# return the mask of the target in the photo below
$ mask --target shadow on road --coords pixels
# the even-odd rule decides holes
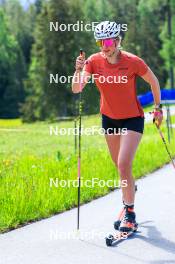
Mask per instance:
[[[139,238],[150,244],[151,244],[155,247],[157,247],[168,252],[172,254],[175,254],[175,242],[173,242],[163,237],[161,233],[156,227],[157,226],[151,225],[144,225],[148,223],[153,223],[153,221],[147,221],[145,222],[140,224],[139,226],[147,229],[148,230],[147,233],[148,236],[147,237],[137,234],[137,238]],[[175,260],[169,261],[168,260],[163,262],[163,260],[158,262],[156,261],[151,262],[149,263],[153,263],[157,264],[160,263],[160,264],[165,263],[175,263]]]
[[[149,225],[149,223],[153,223],[153,221],[146,221],[144,222],[139,224],[140,230],[135,233],[134,235],[127,239],[130,239],[128,240],[136,239],[140,239],[152,245],[153,246],[163,250],[169,253],[171,253],[175,255],[175,243],[163,237],[160,231],[153,225]],[[115,246],[116,246],[120,243],[117,243],[112,247],[111,248],[97,244],[91,241],[86,241],[81,239],[81,241],[92,246],[94,246],[101,249],[109,251],[114,254],[121,255],[128,257],[134,261],[142,263],[157,264],[175,264],[175,260],[159,260],[147,261],[143,259],[132,256],[128,254],[124,254],[123,252],[118,251],[114,251]],[[147,237],[142,235],[141,228],[146,228],[147,230]]]

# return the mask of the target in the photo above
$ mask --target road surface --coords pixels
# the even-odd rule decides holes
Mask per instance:
[[[76,222],[77,210],[73,209],[64,213],[52,217],[29,225],[10,232],[0,235],[0,264],[107,264],[111,263],[124,264],[136,264],[140,263],[145,264],[168,264],[175,263],[175,169],[169,164],[144,178],[137,181],[138,187],[138,191],[136,195],[136,205],[137,219],[139,223],[139,231],[131,238],[126,240],[114,247],[106,247],[104,239],[105,235],[113,231],[113,222],[117,213],[121,207],[121,191],[117,190],[101,198],[81,206],[80,233],[76,234]]]

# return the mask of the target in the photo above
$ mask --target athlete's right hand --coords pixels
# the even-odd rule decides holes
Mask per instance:
[[[78,56],[76,60],[76,64],[75,67],[76,71],[81,71],[83,69],[85,62],[85,52],[83,52],[82,55]]]

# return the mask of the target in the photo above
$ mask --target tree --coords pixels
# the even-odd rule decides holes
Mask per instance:
[[[166,12],[166,19],[162,28],[162,30],[160,36],[161,39],[163,44],[162,45],[162,49],[160,50],[160,54],[164,60],[165,62],[164,67],[165,69],[168,73],[169,77],[166,84],[167,84],[168,87],[175,88],[175,87],[170,87],[174,84],[171,84],[170,80],[170,76],[169,73],[171,68],[171,78],[175,80],[175,76],[173,76],[175,73],[175,53],[174,49],[175,37],[175,2],[173,1],[169,1],[169,6],[167,6],[168,0],[165,5],[166,9],[164,10],[168,11],[168,7],[171,13],[171,22],[170,20],[171,26],[171,37],[168,31],[168,12]],[[174,82],[171,79],[172,83]]]
[[[141,51],[146,59],[148,63],[155,73],[159,79],[160,81],[161,87],[164,87],[166,81],[167,75],[165,71],[163,66],[164,62],[161,56],[160,55],[160,51],[162,44],[160,37],[161,28],[162,28],[164,21],[164,13],[163,15],[164,6],[160,5],[157,5],[156,1],[151,1],[149,6],[149,1],[140,4],[140,18],[141,30],[140,39]],[[144,41],[144,37],[146,37],[146,41]]]
[[[40,13],[37,18],[36,28],[34,33],[35,41],[32,50],[32,57],[27,84],[28,95],[22,109],[24,119],[28,121],[28,117],[32,115],[32,120],[51,118],[60,115],[66,115],[74,111],[73,108],[73,96],[70,88],[72,84],[68,83],[49,83],[49,78],[50,74],[67,77],[73,74],[74,66],[74,58],[78,55],[82,40],[78,37],[79,33],[72,30],[62,31],[59,28],[58,32],[53,31],[49,31],[49,22],[58,22],[65,25],[71,24],[75,24],[81,15],[81,2],[77,0],[73,2],[69,1],[55,1],[51,0],[50,2],[44,4]]]
[[[13,91],[17,93],[11,97],[11,93],[7,97],[13,99],[13,103],[9,101],[9,106],[6,100],[2,99],[5,106],[4,110],[1,109],[1,116],[19,117],[19,112],[20,106],[23,102],[25,97],[24,85],[24,81],[27,76],[28,67],[30,63],[30,56],[31,48],[33,41],[33,30],[35,22],[36,12],[35,5],[30,5],[28,9],[24,10],[18,0],[7,0],[2,2],[2,9],[7,21],[8,33],[12,36],[16,43],[17,49],[15,50],[16,54],[16,63],[10,65],[11,69],[13,72],[13,76],[10,77],[14,87],[15,84],[17,86]],[[14,104],[15,109],[13,109],[11,104]],[[9,78],[8,74],[5,78]],[[5,85],[3,89],[6,89]]]
[[[18,110],[18,106],[19,102],[23,100],[23,95],[22,86],[19,78],[20,72],[19,63],[21,67],[23,62],[22,59],[21,51],[17,42],[14,37],[10,32],[8,25],[8,21],[2,9],[0,9],[0,118],[10,118],[17,117],[19,113]]]

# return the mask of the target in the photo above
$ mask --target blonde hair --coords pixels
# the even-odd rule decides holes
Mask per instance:
[[[117,48],[120,50],[122,50],[123,49],[121,45],[122,37],[120,36],[118,36],[114,39],[119,40],[119,44]]]

